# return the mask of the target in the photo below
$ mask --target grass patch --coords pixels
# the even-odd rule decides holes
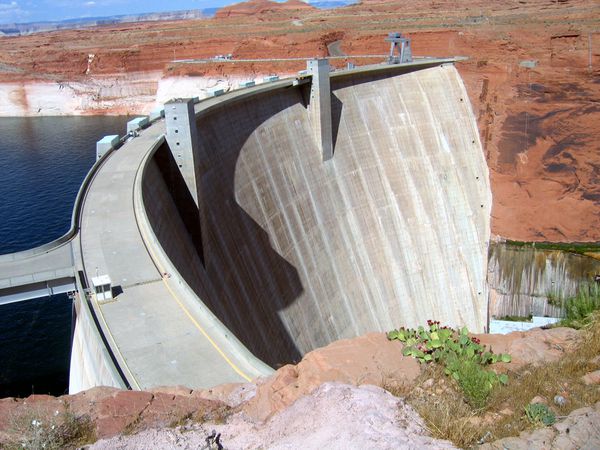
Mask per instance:
[[[233,413],[233,409],[225,404],[221,404],[221,405],[209,407],[206,411],[199,411],[194,415],[193,420],[197,422],[202,423],[208,422],[216,424],[225,424],[229,416]]]
[[[586,283],[578,287],[578,293],[573,297],[568,298],[564,300],[563,305],[566,317],[557,324],[557,326],[564,326],[579,329],[591,323],[594,312],[600,309],[600,284],[596,283]]]
[[[506,240],[506,244],[516,247],[526,247],[544,250],[556,250],[595,257],[600,257],[600,243],[563,243],[541,242],[526,242],[522,241]]]
[[[169,423],[168,427],[173,428],[185,426],[194,423],[202,423],[225,424],[228,417],[232,414],[233,409],[225,404],[215,406],[209,406],[205,408],[201,408],[194,412],[189,412],[175,419]]]
[[[475,408],[479,409],[484,407],[493,388],[493,376],[491,381],[489,375],[493,372],[482,370],[480,366],[472,361],[461,361],[456,363],[457,382],[463,393],[467,402]]]
[[[182,416],[175,419],[169,423],[168,427],[171,428],[175,428],[180,427],[186,425],[192,421],[193,417],[193,413],[190,412]]]
[[[414,388],[406,398],[407,402],[416,410],[423,419],[433,437],[441,439],[449,440],[459,447],[466,447],[479,440],[482,436],[480,426],[475,419],[478,413],[477,409],[462,400],[460,389],[453,380],[446,377],[442,368],[431,365],[424,369],[418,380],[420,386],[431,386]]]
[[[517,316],[509,315],[497,318],[497,320],[505,321],[518,322],[532,322],[533,317],[532,313],[527,316]]]

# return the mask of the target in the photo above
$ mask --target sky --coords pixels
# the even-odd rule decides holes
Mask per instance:
[[[91,17],[100,17],[126,14],[171,11],[219,7],[237,2],[241,0],[113,0],[0,0],[0,24],[47,21],[58,21],[67,19]]]

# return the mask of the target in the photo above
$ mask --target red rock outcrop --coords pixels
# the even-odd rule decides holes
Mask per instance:
[[[328,56],[328,46],[334,42],[340,52],[350,55],[387,53],[387,46],[383,39],[389,31],[405,31],[413,40],[413,54],[427,56],[465,55],[471,59],[457,65],[467,86],[478,123],[491,175],[493,195],[492,232],[505,238],[536,241],[600,241],[600,35],[597,18],[600,14],[600,4],[595,0],[451,1],[416,0],[412,2],[367,0],[352,6],[331,10],[317,10],[296,0],[280,4],[264,0],[255,0],[224,9],[215,19],[132,24],[37,34],[19,37],[0,37],[0,82],[43,80],[60,83],[108,75],[124,75],[154,71],[163,75],[218,76],[233,74],[256,76],[271,73],[292,73],[303,68],[303,61],[244,63],[179,64],[171,62],[177,59],[202,58],[231,53],[235,59]]]
[[[316,9],[307,3],[300,0],[288,0],[284,2],[276,2],[269,0],[250,0],[224,7],[218,10],[215,15],[215,19],[221,19],[235,17],[254,16],[267,13],[279,12],[312,11]]]
[[[66,410],[77,416],[85,415],[90,418],[96,437],[100,439],[148,429],[170,426],[190,417],[200,420],[219,421],[230,412],[239,412],[255,423],[261,423],[284,411],[297,401],[326,383],[333,382],[354,385],[383,385],[392,380],[410,386],[420,374],[421,367],[414,358],[402,356],[402,344],[397,341],[388,341],[384,333],[372,333],[354,339],[337,341],[307,354],[298,365],[285,365],[270,377],[257,380],[253,383],[221,385],[209,390],[193,390],[183,387],[158,387],[148,392],[126,391],[105,387],[94,388],[75,395],[56,397],[44,395],[33,395],[25,399],[0,398],[0,442],[14,436],[15,423],[37,421],[47,425],[51,423],[60,424]],[[492,345],[495,352],[508,352],[514,357],[511,366],[515,368],[527,363],[538,363],[555,360],[569,350],[579,333],[571,329],[558,328],[549,330],[538,329],[506,335],[478,335],[483,344]]]

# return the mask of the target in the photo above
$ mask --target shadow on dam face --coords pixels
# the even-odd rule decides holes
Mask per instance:
[[[288,96],[281,96],[281,101],[256,110],[242,119],[234,116],[224,129],[218,118],[204,117],[199,132],[202,175],[198,184],[199,209],[197,208],[166,143],[156,153],[146,180],[158,181],[161,185],[161,197],[168,200],[156,202],[156,187],[144,189],[144,200],[147,211],[155,210],[160,205],[167,210],[157,214],[170,216],[174,223],[169,226],[170,237],[158,237],[170,259],[199,297],[237,338],[241,340],[254,355],[273,366],[300,360],[301,354],[278,315],[303,293],[303,289],[296,268],[273,249],[267,233],[240,207],[235,197],[235,175],[236,163],[249,135],[277,112],[301,101],[298,90],[290,90]],[[165,240],[177,240],[177,245],[165,245]],[[161,232],[152,221],[155,233]],[[181,253],[189,255],[185,261]]]
[[[198,190],[201,224],[205,246],[205,267],[217,295],[206,303],[234,334],[258,357],[268,364],[273,365],[300,360],[301,354],[279,316],[279,312],[289,307],[304,291],[297,269],[274,249],[267,233],[246,211],[236,199],[236,169],[241,154],[251,142],[251,136],[272,118],[301,102],[298,89],[289,89],[273,98],[253,100],[241,103],[233,110],[224,115],[219,111],[201,118],[198,122],[200,164],[205,163],[205,167],[201,166]]]
[[[332,78],[332,105],[334,158],[324,163],[314,139],[306,103],[308,95],[302,86],[277,89],[234,102],[227,102],[197,118],[198,152],[196,156],[198,209],[189,194],[165,143],[156,153],[143,178],[144,205],[154,233],[172,264],[204,303],[253,354],[272,366],[297,360],[308,351],[336,340],[372,331],[383,331],[400,325],[417,326],[432,318],[482,331],[486,323],[487,291],[485,282],[491,199],[487,168],[464,87],[454,66],[444,66],[393,76],[386,74]]]

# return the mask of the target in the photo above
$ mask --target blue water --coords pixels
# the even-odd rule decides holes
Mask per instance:
[[[58,238],[69,229],[73,204],[81,182],[95,160],[95,142],[107,134],[124,134],[127,117],[45,117],[41,118],[0,118],[0,255],[30,248]],[[71,302],[65,294],[56,296],[0,306],[0,396],[26,396],[32,393],[60,395],[68,391],[68,382],[71,330]]]

